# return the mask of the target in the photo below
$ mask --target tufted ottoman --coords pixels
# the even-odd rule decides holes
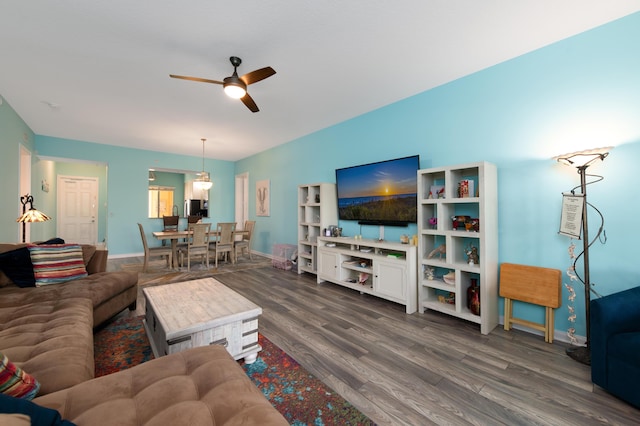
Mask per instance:
[[[64,390],[33,399],[36,404],[58,410],[62,416],[78,425],[158,426],[171,425],[207,426],[256,425],[267,426],[288,425],[287,421],[268,401],[246,375],[244,371],[222,345],[212,345],[192,349],[155,359],[127,370],[94,379]]]

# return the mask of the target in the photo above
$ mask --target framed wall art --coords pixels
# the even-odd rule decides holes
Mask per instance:
[[[559,234],[571,237],[572,238],[580,239],[581,235],[583,217],[582,216],[585,200],[583,194],[563,193],[563,199]]]
[[[256,181],[256,216],[270,216],[270,182],[267,178],[267,180]]]

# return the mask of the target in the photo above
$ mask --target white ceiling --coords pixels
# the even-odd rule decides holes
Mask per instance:
[[[640,10],[639,0],[373,0],[354,2],[331,0],[250,0],[238,1],[194,0],[184,1],[148,0],[124,1],[48,0],[3,1],[0,12],[0,93],[37,134],[166,152],[201,156],[201,138],[207,138],[206,157],[237,160],[354,117]],[[170,73],[220,80],[232,73],[229,56],[242,57],[239,75],[270,65],[277,74],[248,88],[261,111],[253,114],[239,101],[227,98],[221,86],[168,78]]]

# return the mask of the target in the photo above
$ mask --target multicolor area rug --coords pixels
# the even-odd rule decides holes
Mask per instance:
[[[109,323],[94,333],[94,346],[95,376],[98,377],[129,368],[154,358],[151,348],[142,323],[143,316],[138,317],[123,317]]]
[[[329,388],[283,351],[259,333],[259,342],[263,349],[259,353],[258,359],[252,364],[242,365],[247,374],[277,410],[284,415],[291,425],[373,425],[374,423],[341,396]]]
[[[245,372],[277,410],[294,426],[310,425],[319,426],[346,425],[373,425],[374,423],[347,401],[306,370],[291,357],[263,336],[259,334],[259,342],[263,348],[255,363],[243,366]],[[153,355],[142,322],[143,316],[120,318],[108,324],[94,334],[94,349],[96,377],[126,369],[152,359]]]

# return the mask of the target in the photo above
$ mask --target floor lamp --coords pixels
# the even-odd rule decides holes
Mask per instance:
[[[43,213],[35,209],[33,205],[33,196],[29,194],[23,196],[19,197],[23,207],[22,210],[22,215],[15,221],[22,224],[22,243],[26,242],[26,223],[41,222],[50,220],[50,217]],[[27,211],[27,203],[30,207]]]
[[[599,160],[602,161],[607,157],[611,147],[592,150],[582,151],[555,157],[558,162],[571,166],[576,167],[580,178],[580,188],[583,199],[582,210],[581,227],[583,243],[583,252],[582,252],[584,272],[584,277],[583,281],[584,287],[586,326],[586,346],[572,346],[566,349],[567,355],[573,359],[589,366],[591,361],[590,338],[590,301],[592,288],[591,287],[589,263],[589,248],[590,244],[588,234],[587,207],[588,208],[586,187],[588,184],[586,180],[586,169],[591,165]]]

